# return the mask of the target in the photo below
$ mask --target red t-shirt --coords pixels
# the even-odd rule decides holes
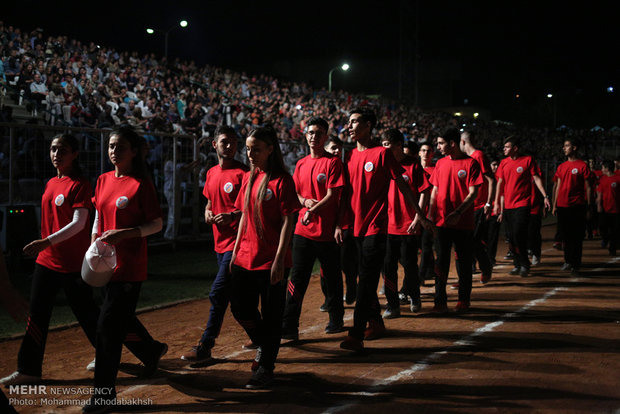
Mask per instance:
[[[597,190],[595,190],[601,194],[601,204],[602,208],[605,213],[620,213],[620,175],[615,174],[611,176],[602,175],[599,180],[599,184]]]
[[[520,156],[515,159],[507,157],[501,161],[497,171],[498,179],[503,179],[504,208],[511,209],[531,206],[531,196],[532,176],[537,175],[538,167],[532,156]]]
[[[248,171],[248,167],[244,164],[235,160],[233,167],[223,169],[219,164],[214,166],[207,171],[203,193],[206,198],[211,201],[211,210],[214,215],[231,212],[235,210],[235,201],[240,190],[244,174]],[[237,234],[239,220],[238,219],[227,225],[221,225],[213,224],[214,250],[218,253],[222,253],[233,250]]]
[[[152,221],[162,216],[159,202],[152,182],[147,178],[142,179],[129,176],[116,177],[113,170],[98,177],[93,203],[98,212],[99,223],[98,236],[108,230],[136,227]],[[112,277],[111,281],[144,281],[147,277],[147,241],[145,237],[138,237],[123,240],[115,245],[117,256],[117,266]]]
[[[462,159],[452,159],[447,155],[438,161],[430,178],[430,183],[437,188],[435,203],[435,224],[439,227],[445,227],[445,218],[457,208],[460,206],[469,193],[469,187],[474,186],[480,186],[483,181],[478,162],[469,156]],[[474,210],[472,205],[467,210],[463,211],[459,221],[453,228],[464,230],[474,230]]]
[[[283,216],[287,216],[299,210],[300,206],[295,189],[294,181],[289,174],[278,175],[271,178],[267,185],[266,193],[260,213],[260,221],[262,225],[262,237],[257,231],[255,212],[255,201],[262,181],[265,176],[265,172],[259,172],[252,186],[249,207],[245,208],[245,195],[250,175],[249,171],[244,177],[242,186],[234,206],[245,214],[245,225],[242,231],[234,264],[249,270],[266,270],[271,269],[278,247],[283,220]],[[292,267],[291,251],[288,247],[284,265],[288,268]]]
[[[297,194],[306,199],[322,200],[326,196],[328,189],[344,187],[343,165],[339,158],[328,155],[318,158],[308,155],[297,162],[293,176],[296,188]],[[310,221],[306,226],[301,222],[308,208],[304,207],[300,210],[295,230],[295,234],[317,241],[333,241],[334,231],[338,214],[339,199],[335,197],[316,214],[310,215]]]
[[[387,198],[390,181],[403,174],[404,170],[396,160],[391,150],[378,146],[361,151],[356,148],[350,151],[350,157],[347,165],[350,181],[351,208],[354,214],[353,223],[353,233],[355,237],[363,237],[378,234],[387,234],[388,220],[387,211],[388,207]]]
[[[65,227],[73,220],[74,210],[78,208],[86,208],[90,210],[92,206],[91,202],[92,190],[90,183],[84,178],[73,178],[65,176],[61,178],[55,177],[49,180],[42,197],[41,206],[41,235],[43,239]],[[35,262],[45,267],[58,272],[67,273],[80,272],[83,258],[90,244],[90,226],[86,225],[78,234],[64,241],[49,247],[39,253]]]
[[[588,165],[582,160],[577,160],[573,161],[566,161],[559,165],[555,174],[556,178],[560,179],[560,186],[558,190],[558,194],[556,206],[564,208],[579,205],[584,205],[587,203],[586,194],[586,181],[590,178],[591,174]]]
[[[479,163],[480,169],[483,176],[483,180],[482,184],[479,189],[478,195],[474,203],[474,211],[484,207],[488,201],[489,191],[489,185],[487,179],[485,178],[485,174],[492,174],[492,172],[489,160],[483,152],[479,150],[475,150],[470,156]]]
[[[399,235],[408,235],[407,230],[416,215],[415,210],[407,204],[406,200],[398,188],[395,181],[391,180],[388,195],[388,234]],[[405,171],[402,175],[403,180],[409,185],[414,194],[419,194],[431,187],[426,174],[418,161],[411,157],[406,157],[400,162]]]

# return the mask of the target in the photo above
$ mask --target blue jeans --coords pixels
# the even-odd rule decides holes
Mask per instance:
[[[216,253],[217,261],[219,267],[218,272],[211,286],[209,297],[211,304],[209,319],[200,341],[202,347],[209,349],[213,348],[216,339],[219,335],[222,325],[226,310],[230,301],[231,287],[231,276],[229,270],[229,266],[232,255],[232,251],[228,251],[223,253]]]

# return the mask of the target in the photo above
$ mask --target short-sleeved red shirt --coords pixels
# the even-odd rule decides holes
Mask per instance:
[[[397,235],[408,235],[407,230],[411,223],[415,218],[416,214],[414,209],[408,205],[404,197],[401,193],[395,181],[391,180],[388,195],[388,234]],[[430,185],[426,174],[418,161],[411,157],[405,157],[400,163],[405,171],[402,175],[403,180],[408,184],[414,194],[419,194],[428,189]]]
[[[620,213],[620,175],[615,174],[611,176],[602,175],[599,180],[599,184],[596,191],[599,192],[601,197],[601,204],[602,208],[605,213]]]
[[[469,193],[469,187],[474,186],[480,186],[483,181],[478,162],[471,157],[467,157],[460,159],[451,159],[448,155],[438,160],[430,179],[430,183],[437,188],[435,202],[435,224],[439,227],[446,227],[445,222],[445,218],[457,208],[460,206]],[[462,213],[459,222],[451,228],[465,230],[474,230],[474,210],[473,205]]]
[[[73,178],[65,176],[61,178],[55,177],[49,180],[42,197],[41,206],[41,237],[44,239],[62,229],[72,221],[74,210],[78,208],[91,209],[92,188],[89,182],[83,178]],[[90,226],[86,225],[79,233],[64,241],[51,246],[40,252],[35,262],[54,271],[64,273],[71,273],[80,271],[84,255],[90,244]]]
[[[297,196],[293,179],[289,174],[285,174],[273,176],[267,184],[266,192],[260,212],[256,211],[255,201],[262,182],[266,174],[261,171],[257,175],[252,185],[250,203],[246,209],[245,204],[245,196],[251,172],[246,173],[241,189],[234,206],[245,214],[245,224],[241,234],[234,264],[249,270],[266,270],[271,269],[277,250],[284,216],[292,214],[301,208]],[[288,246],[285,261],[286,268],[292,267],[292,260],[290,248]],[[260,219],[262,232],[259,232],[255,212],[260,215]]]
[[[560,179],[560,186],[558,190],[557,196],[556,206],[564,208],[579,205],[584,205],[587,203],[586,194],[586,181],[590,179],[591,174],[588,165],[582,160],[577,160],[573,161],[566,161],[559,165],[556,170],[555,177]]]
[[[219,164],[214,166],[207,171],[203,193],[206,198],[211,201],[211,209],[214,215],[222,213],[227,213],[235,210],[235,201],[240,190],[244,175],[248,171],[248,167],[244,164],[234,160],[234,166],[227,168],[222,168]],[[213,224],[214,248],[215,252],[222,253],[233,250],[238,228],[238,220],[226,225],[221,225]]]
[[[487,174],[492,174],[490,163],[488,159],[484,153],[480,150],[475,150],[470,156],[479,163],[480,169],[483,176],[483,180],[482,184],[479,189],[478,195],[474,203],[474,211],[484,207],[488,201],[489,191],[489,185],[487,180],[484,176]]]
[[[500,163],[497,172],[498,179],[503,179],[504,208],[511,209],[531,206],[531,195],[532,177],[537,174],[538,168],[536,163],[531,156],[520,156],[515,159],[508,157],[504,158]]]
[[[137,227],[162,217],[160,205],[152,181],[147,178],[142,179],[129,176],[116,177],[114,170],[101,175],[97,181],[93,203],[98,212],[99,221],[98,236],[108,230]],[[145,237],[124,239],[116,245],[117,266],[112,277],[111,281],[143,281],[147,279],[147,241]]]
[[[297,162],[293,176],[297,194],[306,199],[322,200],[326,196],[328,189],[340,188],[344,186],[343,165],[339,158],[328,155],[317,158],[308,155]],[[310,216],[310,221],[306,226],[301,222],[308,208],[304,207],[300,210],[295,230],[295,234],[317,241],[333,241],[334,233],[338,212],[339,198],[330,199],[329,204],[324,206],[318,213]]]
[[[361,151],[353,149],[347,164],[350,181],[351,206],[353,213],[353,233],[355,237],[363,237],[378,234],[387,234],[388,220],[387,211],[388,207],[387,198],[390,181],[403,174],[404,170],[396,160],[391,150],[378,146]]]

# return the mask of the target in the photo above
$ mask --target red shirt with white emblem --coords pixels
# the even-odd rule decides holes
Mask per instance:
[[[378,234],[387,234],[388,220],[387,212],[388,208],[387,198],[390,181],[403,174],[404,170],[396,160],[391,150],[378,146],[361,151],[356,148],[350,151],[350,157],[347,164],[347,169],[349,174],[351,190],[351,207],[354,216],[353,223],[353,233],[355,237],[363,237]]]
[[[560,179],[560,186],[558,190],[558,197],[555,206],[564,208],[579,205],[585,205],[587,201],[586,198],[586,180],[590,179],[591,174],[588,165],[582,160],[577,160],[573,161],[566,161],[559,165],[554,176]]]
[[[207,200],[211,201],[211,210],[214,216],[221,213],[229,213],[236,210],[235,203],[238,194],[240,190],[244,175],[250,169],[244,164],[234,160],[234,165],[229,168],[222,168],[219,164],[214,166],[207,171],[203,193]],[[226,225],[220,225],[213,223],[214,250],[218,253],[222,253],[233,250],[237,234],[239,220],[238,219]]]
[[[532,176],[537,175],[538,167],[534,159],[530,156],[520,156],[515,159],[508,157],[503,159],[498,167],[497,174],[498,179],[503,179],[504,208],[508,209],[512,209],[531,206]]]
[[[599,184],[597,190],[601,195],[601,204],[602,208],[605,213],[620,213],[620,175],[615,174],[611,176],[603,175],[599,178]]]
[[[430,178],[430,183],[437,188],[435,203],[435,224],[439,227],[447,227],[445,224],[445,218],[457,208],[460,206],[469,193],[469,187],[474,186],[480,186],[483,181],[478,162],[471,157],[467,157],[460,159],[451,159],[448,155],[437,161],[435,168]],[[464,230],[474,230],[474,209],[472,204],[469,208],[462,212],[460,219],[452,228]]]
[[[277,175],[272,177],[267,184],[265,196],[261,207],[257,210],[255,203],[259,189],[266,174],[262,171],[257,174],[252,186],[249,206],[245,208],[245,196],[251,171],[245,175],[241,189],[234,206],[245,214],[245,224],[241,231],[241,236],[234,264],[249,270],[266,270],[271,269],[278,247],[283,220],[283,216],[287,216],[299,210],[300,206],[295,189],[293,178],[288,174]],[[285,261],[285,267],[292,268],[292,260],[290,248],[288,246]],[[261,220],[257,222],[257,214]]]
[[[293,176],[296,188],[297,194],[306,199],[322,200],[326,196],[328,189],[344,187],[343,165],[339,158],[328,155],[317,158],[308,155],[297,162]],[[333,241],[335,227],[338,214],[339,199],[335,197],[316,214],[310,216],[310,221],[306,226],[301,222],[308,208],[304,207],[300,210],[295,230],[295,234],[317,241]]]
[[[49,180],[42,197],[41,206],[41,238],[44,239],[68,225],[73,219],[74,209],[83,208],[91,209],[92,188],[89,182],[84,178],[73,178],[65,176],[61,178],[55,177]],[[58,272],[67,273],[79,272],[81,268],[83,257],[90,244],[90,229],[88,224],[76,235],[66,240],[51,246],[39,253],[35,262],[45,267]]]
[[[162,217],[160,206],[152,181],[147,178],[137,178],[129,176],[116,177],[114,170],[100,175],[97,181],[93,203],[98,212],[99,227],[97,235],[99,236],[107,230],[137,227]],[[111,281],[144,281],[147,277],[147,241],[145,237],[138,237],[123,240],[115,245],[117,256],[117,266],[112,277]]]
[[[395,181],[391,180],[388,195],[388,234],[397,235],[408,235],[407,230],[414,219],[416,215],[415,210],[407,204],[406,200],[398,188]],[[411,157],[405,157],[400,163],[405,171],[402,175],[403,180],[408,184],[414,194],[418,195],[430,187],[426,174],[418,161]]]

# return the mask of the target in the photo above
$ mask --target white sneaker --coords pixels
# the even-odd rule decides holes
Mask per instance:
[[[534,255],[532,257],[531,264],[532,266],[536,266],[540,264],[540,258],[538,256]]]
[[[87,365],[86,369],[87,371],[94,372],[95,370],[96,359],[94,359]]]
[[[0,379],[0,384],[5,385],[15,385],[30,384],[34,384],[40,382],[41,377],[37,376],[33,376],[25,374],[15,371],[14,373],[4,378]]]

